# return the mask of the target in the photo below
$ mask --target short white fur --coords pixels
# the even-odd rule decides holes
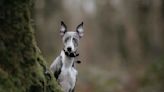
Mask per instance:
[[[63,91],[66,92],[74,92],[74,90],[75,86],[78,72],[73,65],[75,62],[75,57],[70,57],[66,55],[64,51],[67,51],[69,46],[71,49],[72,50],[68,52],[72,53],[77,51],[78,44],[79,40],[83,35],[84,30],[83,29],[83,22],[79,25],[77,26],[76,31],[77,32],[67,32],[67,29],[65,24],[63,23],[65,22],[61,22],[61,24],[60,35],[62,36],[64,45],[64,50],[62,50],[60,54],[53,62],[50,67],[51,72],[54,73],[60,71],[60,74],[59,72],[57,80],[58,82],[61,86]],[[62,62],[62,66],[61,64]]]

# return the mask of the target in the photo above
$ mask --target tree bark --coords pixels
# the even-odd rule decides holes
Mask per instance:
[[[47,70],[46,62],[42,57],[38,48],[36,45],[36,42],[34,36],[34,31],[31,24],[31,13],[33,4],[33,0],[0,0],[0,92],[61,92],[59,87],[56,81],[52,76],[52,74],[51,73],[49,77],[45,74],[46,68]]]

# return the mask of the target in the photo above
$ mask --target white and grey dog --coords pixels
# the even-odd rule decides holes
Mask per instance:
[[[62,37],[62,38],[64,44],[64,48],[61,52],[61,53],[53,62],[50,67],[51,72],[53,73],[58,82],[61,86],[64,92],[74,92],[76,81],[77,77],[76,79],[78,73],[74,66],[75,62],[76,64],[76,59],[75,59],[78,55],[77,50],[80,38],[82,37],[84,32],[83,27],[83,22],[77,26],[76,31],[74,32],[68,32],[67,29],[66,24],[65,26],[64,22],[61,22],[61,25],[60,34]]]

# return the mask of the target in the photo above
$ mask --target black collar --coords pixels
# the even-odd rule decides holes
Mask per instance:
[[[79,56],[79,52],[78,54],[76,50],[74,53],[70,53],[66,51],[63,49],[64,52],[66,56],[71,57],[75,57]]]

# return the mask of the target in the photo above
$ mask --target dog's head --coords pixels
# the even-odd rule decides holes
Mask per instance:
[[[82,37],[84,33],[83,26],[83,22],[77,26],[76,31],[71,32],[69,31],[68,33],[67,28],[67,27],[62,20],[61,25],[60,34],[62,37],[62,38],[64,45],[64,49],[67,53],[71,54],[74,53],[72,54],[76,53],[80,38]]]

